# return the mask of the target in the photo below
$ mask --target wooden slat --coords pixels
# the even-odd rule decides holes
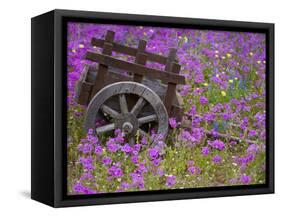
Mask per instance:
[[[140,40],[138,46],[137,55],[136,53],[135,63],[142,65],[145,65],[146,63],[147,57],[148,56],[144,53],[146,48],[146,44],[147,44],[145,40]],[[134,81],[137,82],[141,83],[143,78],[143,76],[136,73],[134,75]]]
[[[93,97],[101,88],[105,86],[105,82],[107,77],[108,69],[108,65],[104,64],[99,64],[98,72],[97,75],[94,87],[91,92],[91,97]],[[105,42],[103,44],[103,49],[102,53],[106,55],[111,55],[112,53],[113,45],[112,45],[114,38],[114,34],[116,34],[112,31],[107,31],[105,38]]]
[[[166,71],[170,72],[172,70],[172,66],[173,62],[175,62],[177,50],[176,48],[170,48],[169,51],[169,53],[166,61],[165,70]]]
[[[86,82],[82,82],[81,84],[79,97],[78,98],[78,103],[82,105],[87,105],[89,101],[90,94],[93,86],[91,83]]]
[[[169,115],[171,111],[171,109],[172,103],[174,99],[176,90],[176,84],[174,83],[168,82],[168,85],[164,101],[164,104],[168,113]],[[174,76],[178,75],[180,71],[180,67],[181,67],[179,64],[175,63],[173,63],[172,67],[172,71],[174,75]]]
[[[142,75],[148,77],[163,80],[161,81],[177,84],[185,84],[185,80],[183,76],[177,74],[171,73],[164,71],[159,70],[145,67],[145,66],[118,59],[116,59],[113,57],[106,55],[92,52],[88,51],[86,54],[86,59],[91,60],[98,63],[128,71]],[[174,65],[180,69],[180,65],[175,63]]]
[[[137,49],[119,44],[115,42],[112,43],[113,47],[113,51],[131,56],[136,56],[137,54]],[[164,65],[165,63],[166,65],[167,57],[157,54],[145,51],[144,53],[147,55],[147,60],[152,62],[156,62]],[[102,48],[104,44],[105,40],[102,39],[92,38],[91,43],[94,46]]]

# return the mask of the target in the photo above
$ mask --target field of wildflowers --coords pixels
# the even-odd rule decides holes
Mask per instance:
[[[68,168],[67,179],[69,194],[93,194],[113,192],[191,188],[238,185],[259,184],[265,183],[265,64],[265,34],[182,29],[134,26],[69,23],[68,28],[68,121],[67,164]],[[123,133],[119,130],[115,131],[114,136],[106,138],[99,138],[93,134],[92,130],[85,132],[83,128],[86,107],[77,104],[75,100],[75,85],[81,74],[84,64],[90,62],[83,59],[87,50],[93,50],[98,51],[99,49],[91,46],[90,42],[92,37],[103,38],[107,30],[115,30],[115,41],[135,48],[141,38],[147,40],[147,50],[157,53],[166,55],[170,47],[178,47],[177,57],[182,67],[180,72],[186,78],[186,84],[178,87],[178,91],[183,98],[184,106],[184,116],[182,122],[178,122],[171,116],[169,120],[170,129],[169,135],[165,138],[152,132],[149,138],[136,135],[136,144],[130,145],[125,141]],[[150,145],[151,139],[157,142],[155,146]],[[158,67],[157,65],[146,64],[150,67]],[[132,58],[122,56],[128,61]]]

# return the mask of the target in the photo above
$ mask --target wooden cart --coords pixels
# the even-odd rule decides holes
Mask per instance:
[[[120,128],[128,137],[132,141],[137,132],[143,134],[147,134],[151,128],[155,129],[157,134],[161,134],[165,137],[168,131],[168,121],[169,117],[174,117],[180,121],[182,117],[182,103],[176,91],[177,84],[184,84],[185,80],[183,76],[179,75],[180,67],[176,59],[176,49],[170,47],[168,57],[146,51],[146,40],[140,40],[137,48],[128,47],[114,42],[114,31],[107,31],[104,41],[103,39],[92,38],[91,45],[102,48],[102,53],[87,51],[85,59],[98,63],[96,67],[85,65],[85,66],[76,87],[76,98],[78,103],[87,106],[87,111],[85,121],[85,130],[92,128],[96,134],[103,134]],[[111,55],[113,52],[119,53],[135,57],[133,62],[126,61]],[[159,63],[165,66],[164,70],[153,69],[145,66],[147,61]]]

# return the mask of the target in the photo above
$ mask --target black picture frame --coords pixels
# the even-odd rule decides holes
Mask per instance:
[[[31,182],[31,198],[54,207],[61,207],[85,205],[91,205],[153,201],[198,198],[246,195],[274,193],[274,24],[268,23],[245,22],[216,20],[196,19],[156,16],[136,15],[80,11],[62,10],[54,10],[42,15],[32,18],[31,42],[32,60],[32,120],[31,169],[32,173]],[[180,27],[201,29],[252,32],[261,32],[266,34],[266,117],[267,121],[266,126],[266,184],[256,185],[201,188],[137,192],[111,193],[96,195],[80,195],[66,196],[66,86],[66,23],[69,21],[121,24],[134,24],[171,27]]]

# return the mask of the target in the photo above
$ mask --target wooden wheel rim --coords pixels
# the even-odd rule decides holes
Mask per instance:
[[[164,138],[168,131],[168,115],[165,107],[159,96],[156,93],[146,86],[142,84],[135,82],[125,81],[123,82],[119,82],[112,84],[108,85],[103,88],[93,97],[88,106],[86,114],[85,125],[86,130],[90,129],[90,128],[94,130],[94,133],[99,134],[103,128],[99,127],[96,127],[96,121],[97,115],[99,111],[106,101],[108,99],[113,96],[117,95],[121,96],[125,94],[133,94],[138,95],[139,99],[143,98],[145,101],[151,105],[154,111],[155,115],[138,118],[138,123],[139,125],[153,121],[157,118],[157,122],[158,126],[157,134],[161,134]],[[130,111],[126,111],[126,109],[123,105],[127,102],[122,103],[125,100],[120,97],[120,101],[121,113],[123,113],[122,111],[130,113],[136,113],[136,117],[141,110],[138,105],[140,100],[138,101],[134,107]],[[115,118],[113,119],[118,119],[123,114],[116,114],[115,111],[111,111],[106,108]],[[106,125],[108,129],[112,130],[116,129],[115,123],[110,123],[112,124]]]

